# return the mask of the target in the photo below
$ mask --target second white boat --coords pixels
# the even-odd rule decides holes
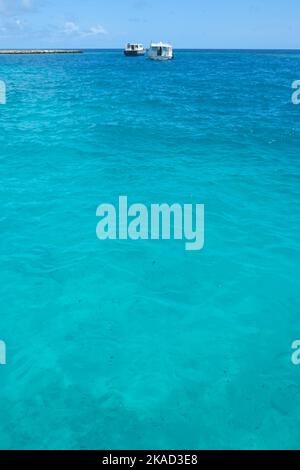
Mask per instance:
[[[170,60],[174,58],[173,49],[172,45],[168,43],[164,43],[160,42],[161,43],[151,43],[150,48],[148,52],[148,55],[151,60]]]

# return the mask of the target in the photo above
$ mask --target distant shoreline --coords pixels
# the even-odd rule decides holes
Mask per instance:
[[[10,50],[0,50],[0,54],[14,54],[12,55],[19,54],[78,54],[83,52],[83,50],[70,50],[50,49],[31,49],[25,50],[17,49],[15,49]]]

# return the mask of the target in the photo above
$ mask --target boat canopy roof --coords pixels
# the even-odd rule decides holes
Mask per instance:
[[[127,43],[127,47],[132,46],[142,48],[143,46],[143,44],[139,43]]]
[[[153,48],[157,47],[161,47],[172,48],[172,45],[169,43],[165,43],[162,42],[158,43],[151,43],[151,47]]]

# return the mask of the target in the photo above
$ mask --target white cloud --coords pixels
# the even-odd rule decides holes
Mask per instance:
[[[10,17],[0,23],[0,36],[3,37],[19,37],[25,33],[25,34],[30,32],[30,28],[29,28],[27,23],[15,17]]]
[[[25,9],[32,9],[34,5],[34,1],[32,0],[21,0],[21,6]]]
[[[70,21],[65,23],[63,32],[66,34],[70,34],[79,33],[80,31],[79,26],[73,22]]]
[[[95,25],[97,26],[92,26],[89,30],[84,33],[83,34],[87,36],[100,35],[107,34],[107,32],[103,26],[99,25]]]
[[[26,27],[26,23],[17,18],[16,17],[13,21],[17,29],[22,30]]]
[[[92,26],[88,29],[81,29],[76,23],[71,21],[67,21],[64,25],[63,33],[64,33],[68,35],[75,35],[83,37],[90,36],[94,36],[107,34],[107,32],[103,26],[99,24]]]
[[[0,0],[0,13],[8,16],[23,12],[31,11],[34,9],[35,5],[35,0]]]

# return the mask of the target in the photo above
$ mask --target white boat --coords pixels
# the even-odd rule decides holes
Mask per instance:
[[[168,43],[164,43],[160,42],[161,43],[151,43],[150,48],[148,52],[149,58],[152,60],[170,60],[174,58],[173,49],[172,45]]]
[[[145,55],[145,51],[146,52],[144,47],[143,44],[131,43],[129,43],[125,46],[124,53],[127,56],[140,56]]]

